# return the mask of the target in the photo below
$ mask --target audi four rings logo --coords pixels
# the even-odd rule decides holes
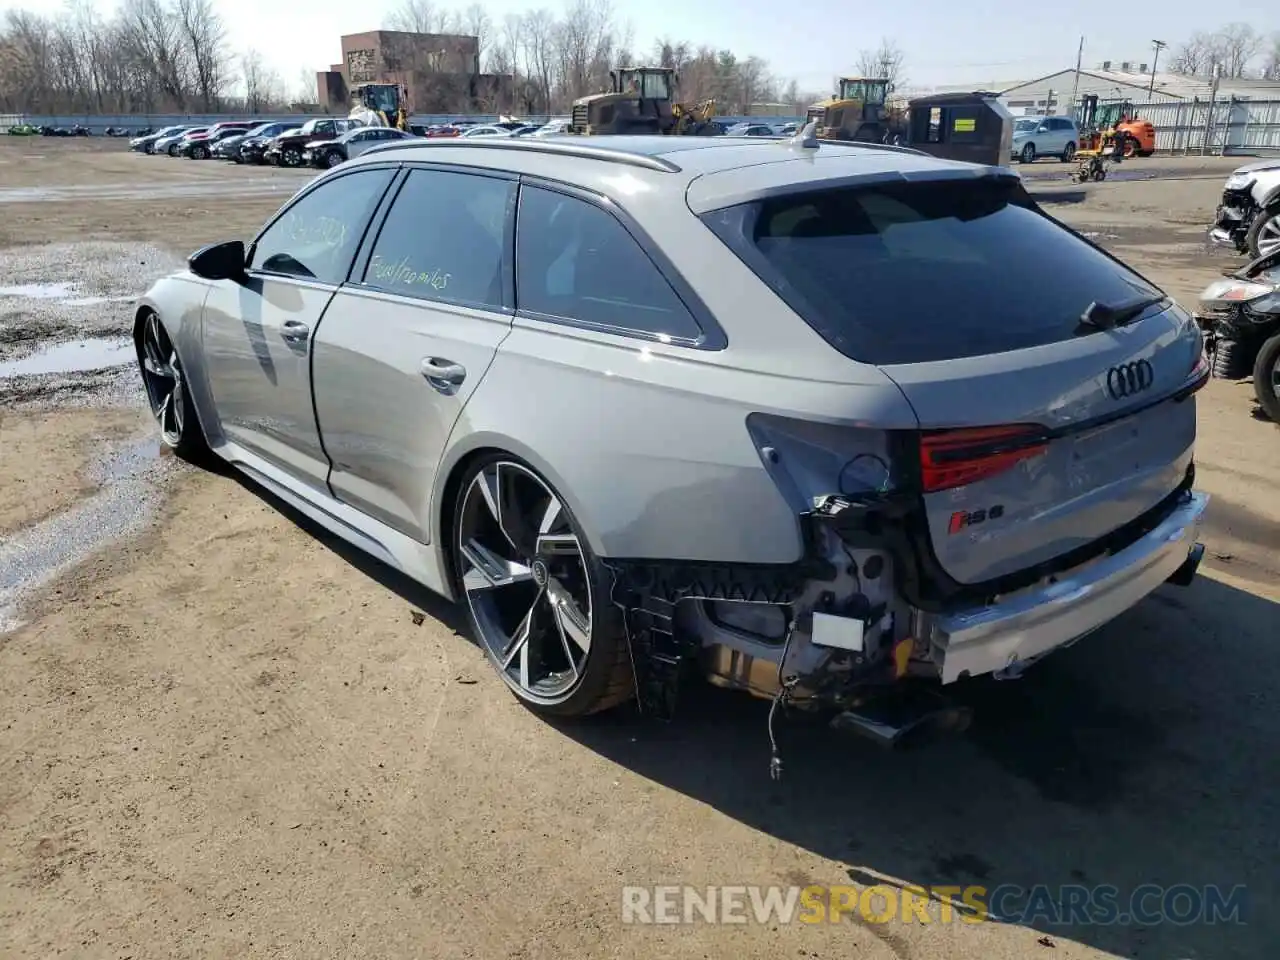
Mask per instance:
[[[1144,359],[1110,368],[1107,372],[1106,382],[1108,391],[1113,398],[1117,400],[1129,397],[1148,389],[1154,383],[1154,370],[1150,363]]]

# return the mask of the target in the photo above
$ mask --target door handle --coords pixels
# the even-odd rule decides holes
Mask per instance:
[[[308,325],[299,321],[293,320],[283,322],[281,329],[281,334],[284,339],[291,342],[295,342],[306,341],[309,337],[310,333],[310,329]]]
[[[461,384],[465,379],[467,373],[463,366],[446,359],[430,357],[422,360],[421,365],[421,373],[436,390],[446,391]]]

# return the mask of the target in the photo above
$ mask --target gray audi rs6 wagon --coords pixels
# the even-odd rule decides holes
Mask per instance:
[[[1196,534],[1208,498],[1193,491],[1197,391],[1209,376],[1200,333],[1189,315],[1149,281],[1043,212],[1010,170],[944,161],[899,147],[818,142],[807,129],[793,138],[597,137],[410,140],[377,147],[306,185],[252,239],[207,246],[139,300],[135,334],[142,375],[165,443],[186,457],[217,456],[351,543],[464,607],[496,674],[534,711],[583,716],[634,698],[649,711],[667,711],[691,678],[836,711],[985,674],[1009,675],[1100,627],[1167,582],[1189,584],[1202,554]]]

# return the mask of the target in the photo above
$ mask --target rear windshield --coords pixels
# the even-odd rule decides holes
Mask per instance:
[[[1031,348],[1077,336],[1081,315],[1093,301],[1118,304],[1161,293],[1147,281],[1041,213],[1017,180],[995,179],[901,183],[784,195],[705,214],[702,219],[744,262],[835,348],[857,361],[881,365],[938,361]]]

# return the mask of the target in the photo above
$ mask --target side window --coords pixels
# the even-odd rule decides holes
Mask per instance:
[[[330,133],[335,132],[335,125],[334,121],[321,121],[316,124],[314,131],[316,133]]]
[[[534,313],[573,320],[603,328],[694,340],[700,339],[701,329],[654,263],[615,217],[601,208],[575,197],[528,186],[522,188],[518,223],[516,268],[519,309]]]
[[[331,180],[311,191],[286,210],[256,241],[249,266],[255,270],[316,280],[325,283],[338,284],[344,281],[368,220],[395,172],[389,169],[377,169],[351,173]]]
[[[363,282],[367,285],[398,294],[489,309],[503,309],[506,273],[509,268],[505,242],[507,219],[516,182],[493,177],[435,170],[412,169],[397,195],[376,240]]]

